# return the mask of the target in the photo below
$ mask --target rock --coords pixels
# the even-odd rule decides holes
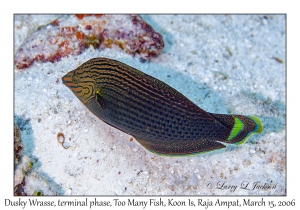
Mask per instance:
[[[21,140],[21,131],[17,125],[15,123],[14,125],[14,163],[15,167],[19,164],[22,152],[24,146]]]
[[[81,54],[87,48],[92,46],[96,49],[113,48],[117,48],[122,50],[131,55],[136,56],[143,60],[147,60],[160,54],[164,46],[163,37],[158,33],[138,15],[68,15],[57,19],[45,26],[41,27],[36,31],[27,37],[16,53],[15,58],[15,64],[18,69],[22,69],[31,66],[33,62],[55,62],[60,61],[62,57]]]

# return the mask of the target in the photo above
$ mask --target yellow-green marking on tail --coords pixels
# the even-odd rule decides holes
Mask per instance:
[[[247,117],[251,119],[256,123],[256,127],[253,132],[260,133],[262,132],[263,128],[263,126],[259,118],[255,116],[249,116]]]
[[[252,134],[257,133],[261,133],[263,129],[263,126],[259,118],[254,116],[248,116],[248,118],[250,118],[256,125],[254,129],[248,133],[248,135],[243,139],[242,140],[242,141],[237,142],[236,145],[240,145],[245,143],[246,141]]]
[[[229,138],[228,136],[228,141],[232,140],[235,136],[241,132],[239,131],[242,131],[244,127],[244,125],[242,121],[236,117],[232,116],[234,117],[234,125],[232,129]]]

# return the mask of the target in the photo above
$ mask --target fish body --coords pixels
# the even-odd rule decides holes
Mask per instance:
[[[262,125],[259,119],[253,116],[215,114],[207,112],[196,105],[183,95],[173,88],[159,80],[136,69],[118,61],[102,57],[91,59],[84,63],[74,70],[67,73],[61,80],[90,111],[103,121],[112,126],[126,133],[131,135],[142,145],[150,151],[162,155],[191,155],[208,152],[227,147],[222,143],[237,144],[242,144],[253,133],[262,131]]]

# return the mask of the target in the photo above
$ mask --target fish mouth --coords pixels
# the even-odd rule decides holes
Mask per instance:
[[[69,87],[74,85],[73,81],[72,80],[72,76],[73,78],[74,71],[70,71],[72,72],[69,72],[65,75],[62,77],[62,83],[67,86]]]

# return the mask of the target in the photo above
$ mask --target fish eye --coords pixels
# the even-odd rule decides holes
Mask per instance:
[[[79,80],[78,75],[73,75],[72,78],[72,82],[76,84],[80,83],[79,82]]]

